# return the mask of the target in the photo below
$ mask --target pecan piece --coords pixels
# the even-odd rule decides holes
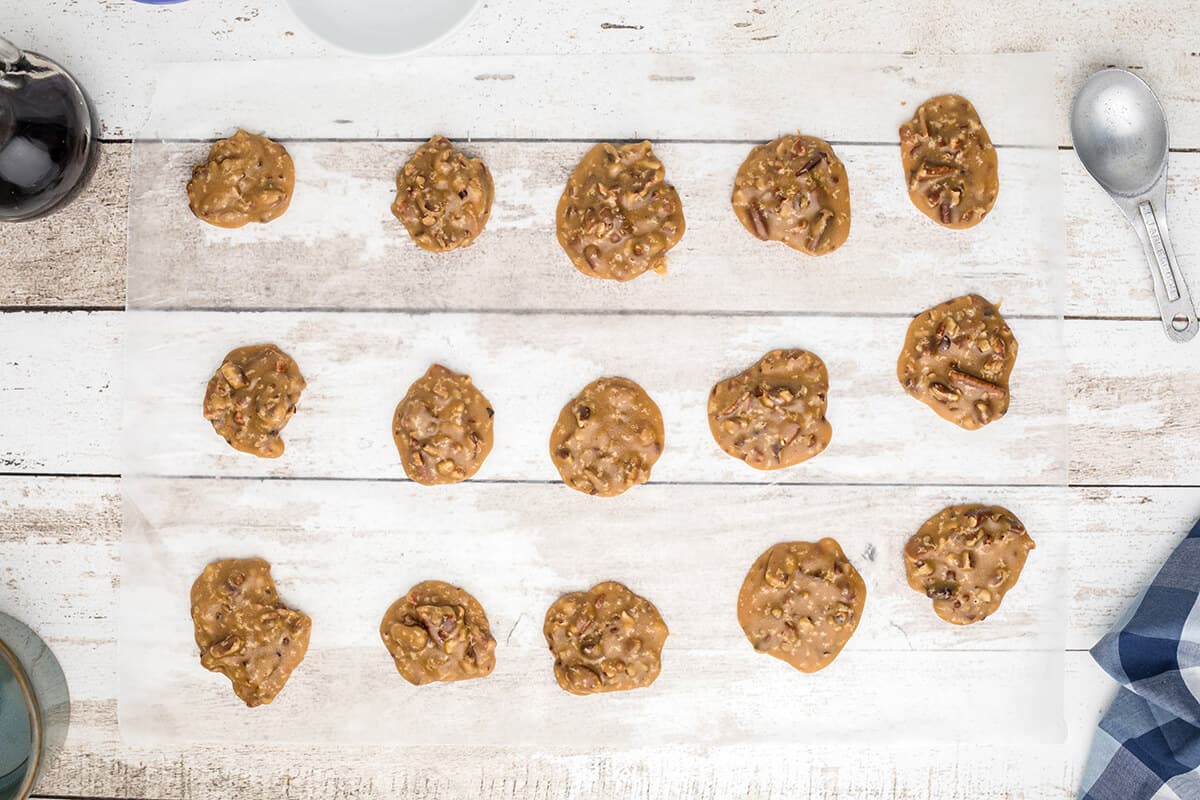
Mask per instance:
[[[752,203],[747,206],[746,212],[753,226],[753,231],[757,238],[764,241],[769,239],[769,231],[763,213],[761,206],[756,203]]]
[[[960,389],[973,389],[985,395],[990,395],[998,397],[1005,397],[1008,393],[1006,389],[982,378],[957,369],[951,369],[948,374],[952,383]]]
[[[937,399],[943,402],[952,402],[958,400],[961,396],[960,392],[940,382],[932,382],[929,386],[930,393]]]

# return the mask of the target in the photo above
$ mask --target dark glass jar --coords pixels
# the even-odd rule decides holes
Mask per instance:
[[[81,88],[69,74],[54,62],[38,54],[23,52],[0,37],[0,222],[29,220],[48,214],[71,200],[86,184],[94,168],[98,150],[95,141],[97,126],[93,112]]]

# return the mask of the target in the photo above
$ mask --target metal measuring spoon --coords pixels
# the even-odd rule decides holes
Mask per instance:
[[[1125,213],[1141,241],[1150,266],[1162,321],[1168,337],[1177,342],[1190,341],[1200,329],[1196,313],[1169,239],[1165,207],[1166,175],[1168,156],[1168,129],[1164,111],[1150,87],[1136,75],[1125,70],[1111,68],[1097,72],[1085,81],[1074,99],[1070,123],[1075,151],[1085,168]]]

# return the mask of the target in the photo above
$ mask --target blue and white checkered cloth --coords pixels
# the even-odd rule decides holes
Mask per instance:
[[[1165,562],[1150,586],[1137,598],[1116,626],[1097,643],[1091,651],[1094,658],[1121,686],[1115,701],[1101,721],[1089,755],[1080,796],[1081,800],[1194,800],[1200,797],[1200,522]]]

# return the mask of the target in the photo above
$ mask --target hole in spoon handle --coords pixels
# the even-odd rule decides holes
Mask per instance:
[[[1172,252],[1163,230],[1159,224],[1155,210],[1151,202],[1142,200],[1137,207],[1146,235],[1144,242],[1151,265],[1163,325],[1169,338],[1177,342],[1186,342],[1193,338],[1200,329],[1195,310],[1184,282],[1177,272]]]

